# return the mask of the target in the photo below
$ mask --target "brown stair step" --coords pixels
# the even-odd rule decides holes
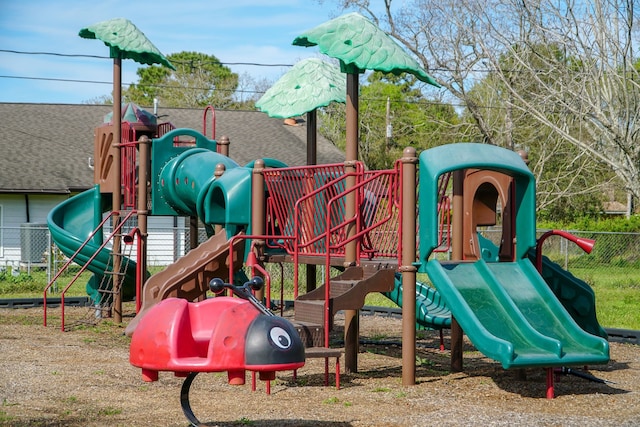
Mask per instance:
[[[330,287],[331,298],[342,294],[353,288],[354,286],[358,284],[358,280],[340,280],[332,279],[330,283],[331,289]]]
[[[306,348],[311,348],[320,347],[324,346],[324,328],[321,324],[301,321],[294,320],[292,322],[295,328],[298,332],[302,341]]]
[[[294,316],[296,321],[322,325],[324,324],[325,313],[324,300],[296,300],[294,303]]]

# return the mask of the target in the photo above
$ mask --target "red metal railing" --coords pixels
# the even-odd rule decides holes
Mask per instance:
[[[328,164],[319,166],[308,166],[274,169],[268,169],[263,172],[265,183],[269,196],[267,202],[267,206],[270,222],[268,228],[272,233],[298,237],[297,229],[295,225],[295,206],[298,201],[327,183],[344,175],[344,164]],[[322,215],[322,211],[314,212],[315,208],[322,210],[324,205],[319,201],[305,205],[305,212],[311,217],[305,224],[304,235],[299,237],[308,239],[322,231],[315,229],[311,222],[315,214]],[[282,246],[291,256],[294,252],[294,244],[292,240],[284,241]]]
[[[136,130],[129,122],[122,122],[121,139],[121,184],[123,193],[122,206],[123,209],[133,209],[137,208],[137,179],[138,181],[137,170],[138,138]],[[157,138],[176,128],[171,123],[166,122],[157,125]]]
[[[136,207],[136,184],[137,170],[136,172],[137,141],[136,130],[131,126],[129,122],[122,122],[122,134],[120,149],[121,147],[121,182],[123,194],[123,209],[132,209]]]
[[[208,111],[211,111],[211,116],[212,135],[210,139],[215,140],[216,134],[216,117],[215,110],[212,105],[208,105],[204,110],[203,115],[203,135],[208,137],[207,134],[207,122],[206,120]]]
[[[331,258],[345,256],[345,248],[348,243],[357,241],[356,256],[359,260],[385,257],[394,258],[398,255],[399,200],[399,166],[392,170],[366,171],[361,163],[357,163],[355,172],[346,175],[343,164],[312,166],[266,170],[264,176],[269,196],[267,200],[268,233],[290,236],[287,240],[266,239],[270,247],[280,247],[293,256],[294,272],[294,298],[298,295],[297,275],[300,256],[312,256],[325,257],[325,263],[330,266]],[[351,218],[346,217],[346,199],[348,194],[355,195],[356,212]],[[355,184],[347,189],[347,177],[355,177]],[[347,239],[347,228],[354,226],[355,233]],[[324,284],[329,288],[327,276]],[[327,275],[331,269],[326,268]]]
[[[97,258],[100,253],[112,240],[116,234],[120,233],[122,228],[125,224],[132,216],[137,215],[137,211],[129,211],[127,215],[121,220],[117,226],[90,258],[84,263],[76,274],[69,283],[63,290],[60,295],[61,299],[60,303],[61,309],[61,330],[65,331],[65,296],[70,287],[75,283],[83,272],[87,270],[88,266]],[[56,281],[69,267],[74,262],[76,258],[97,233],[102,231],[104,224],[115,215],[120,215],[119,211],[111,211],[93,231],[76,251],[68,260],[44,289],[43,294],[43,317],[44,315],[43,325],[47,327],[47,294]],[[140,264],[137,264],[136,268],[140,269]],[[141,275],[137,271],[136,276]]]
[[[267,228],[270,233],[287,235],[296,237],[288,242],[281,242],[280,246],[291,255],[323,256],[327,254],[326,233],[330,230],[330,246],[336,246],[330,254],[334,256],[343,256],[344,248],[335,244],[343,241],[346,229],[351,224],[355,224],[359,231],[353,239],[362,239],[359,248],[359,258],[396,257],[397,247],[398,201],[398,170],[374,171],[364,171],[363,165],[359,163],[355,172],[356,184],[352,192],[356,192],[356,216],[345,220],[346,192],[346,176],[343,164],[312,166],[266,170],[264,174],[265,182],[269,195],[267,202],[268,224]]]
[[[171,131],[175,129],[175,127],[172,123],[168,122],[164,122],[157,125],[157,133],[156,137],[160,137]]]

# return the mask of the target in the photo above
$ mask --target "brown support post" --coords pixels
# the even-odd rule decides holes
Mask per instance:
[[[216,141],[218,146],[218,153],[219,153],[228,157],[229,155],[229,149],[230,141],[228,137],[224,135],[220,137],[220,139]]]
[[[316,165],[317,163],[317,114],[315,109],[307,113],[307,165]]]
[[[199,244],[199,237],[198,216],[189,216],[190,250],[195,249]]]
[[[416,189],[416,165],[418,161],[415,148],[409,147],[404,150],[402,160],[402,207],[403,215],[401,220],[402,232],[402,264],[400,268],[402,275],[403,294],[402,325],[402,382],[403,386],[415,385],[416,337],[416,268],[414,264],[416,257]]]
[[[459,170],[454,172],[453,177],[453,211],[454,213],[452,227],[452,258],[455,262],[463,260],[463,228],[464,224],[463,187],[465,174],[464,170]],[[452,317],[451,328],[451,367],[452,371],[459,372],[463,370],[463,332],[456,319]]]
[[[347,73],[346,88],[346,148],[345,173],[352,173],[356,172],[356,162],[358,158],[358,97],[359,75],[355,73]],[[359,310],[345,310],[344,340],[345,344],[345,372],[357,372],[357,357],[359,349]],[[347,244],[345,251],[345,267],[357,265],[357,240]],[[353,218],[356,213],[356,203],[355,192],[347,194],[345,206],[345,219]],[[355,224],[351,224],[345,229],[347,240],[356,234]],[[354,187],[356,183],[355,176],[349,176],[346,181],[346,189],[348,190]]]
[[[307,293],[312,291],[317,288],[316,287],[316,278],[317,270],[316,265],[311,264],[307,264],[306,267],[306,291]]]
[[[256,235],[265,235],[266,201],[265,203],[264,178],[263,172],[265,167],[264,160],[259,159],[255,161],[252,173],[251,198],[252,203],[251,220],[252,229],[251,234]],[[261,262],[264,260],[264,253],[265,239],[254,239],[254,246],[258,260]],[[263,288],[255,292],[255,296],[259,301],[263,301],[265,289]]]
[[[114,170],[113,174],[115,181],[112,196],[112,209],[118,213],[114,214],[112,218],[112,226],[114,231],[119,225],[120,221],[119,212],[121,208],[121,141],[121,119],[122,115],[121,100],[121,69],[122,61],[119,55],[114,60],[114,92],[113,97],[114,101],[113,110],[114,140],[113,142],[117,148],[114,152],[113,166]],[[114,235],[112,256],[113,260],[112,291],[114,291],[113,298],[114,323],[122,323],[122,294],[120,273],[121,263],[121,240],[120,233]]]
[[[226,169],[225,165],[222,163],[220,163],[216,165],[214,173],[215,179],[219,178],[225,173]],[[214,232],[215,234],[219,234],[223,228],[221,224],[215,224],[214,227]]]
[[[307,112],[307,165],[317,165],[317,112],[314,108],[314,110]],[[315,264],[306,264],[306,293],[310,292],[316,288],[316,273],[317,269]]]
[[[149,177],[150,161],[150,148],[151,140],[146,136],[142,136],[139,140],[138,144],[139,150],[138,190],[138,199],[137,203],[138,217],[138,228],[140,232],[140,236],[138,250],[139,267],[141,272],[140,295],[136,295],[137,298],[141,298],[143,294],[147,268],[147,248],[148,226],[147,228],[148,213],[147,209],[148,203],[148,193],[150,181]]]

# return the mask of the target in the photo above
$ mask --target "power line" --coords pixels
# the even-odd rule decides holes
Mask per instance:
[[[0,78],[23,80],[46,81],[73,83],[90,84],[113,85],[112,81],[83,80],[77,79],[52,78],[42,77],[0,75]],[[448,105],[460,108],[466,107],[465,103],[457,103],[438,101],[421,100],[417,101],[409,100],[392,100],[391,102],[395,104],[400,103],[422,105]],[[142,86],[161,88],[166,88],[199,91],[206,90],[210,88],[192,87],[178,87],[170,85],[154,84],[147,84]],[[217,91],[230,93],[249,94],[264,94],[266,91],[237,89],[235,90],[230,89],[216,88]],[[379,102],[386,102],[386,98],[373,98],[361,97],[360,101]],[[479,108],[490,109],[499,109],[505,107],[489,106],[479,106]],[[122,82],[122,86],[134,86],[138,84],[132,83]]]
[[[218,60],[214,61],[185,61],[173,60],[172,62],[176,64],[188,65],[194,67],[205,65],[236,66],[274,67],[293,67],[295,64],[281,63],[236,62],[223,62]],[[71,54],[40,51],[23,51],[8,49],[0,49],[0,53],[7,53],[23,55],[39,55],[61,57],[99,59],[113,59],[107,56],[83,54]],[[486,67],[484,68],[476,68],[466,69],[465,72],[470,73],[492,73],[496,72],[521,74],[538,73],[547,73],[549,69],[511,69]],[[449,68],[429,68],[430,72],[458,72],[461,70]],[[582,74],[578,71],[574,70],[575,75]]]
[[[192,61],[171,61],[177,64],[194,65],[200,65],[204,64],[215,65],[222,65],[227,66],[231,65],[242,66],[276,67],[292,67],[294,64],[278,63],[272,63],[272,64],[252,62],[233,62],[211,61],[202,61],[198,64],[196,64]],[[80,54],[70,54],[50,52],[30,51],[22,51],[6,49],[0,49],[0,53],[8,53],[24,55],[39,55],[61,57],[81,58],[100,59],[113,59],[107,56]]]
[[[36,77],[22,76],[0,75],[0,78],[27,80],[53,81],[62,82],[78,83],[97,84],[106,84],[113,85],[113,82],[99,81],[90,80],[70,79],[58,78]],[[132,84],[129,83],[123,83],[124,86],[128,86]]]
[[[47,56],[68,57],[78,57],[82,58],[103,59],[112,59],[109,57],[96,55],[80,54],[69,54],[49,52],[45,52],[31,51],[32,52],[25,51],[21,51],[6,49],[0,49],[0,52],[5,53],[9,53],[25,55],[43,55]]]
[[[112,81],[102,81],[58,78],[42,77],[22,76],[0,75],[0,78],[26,80],[49,81],[72,83],[113,85]],[[7,49],[0,49],[0,53],[8,53],[24,55],[40,55],[62,57],[87,58],[94,59],[112,59],[106,56],[82,54],[70,54],[50,52],[30,51],[22,51]],[[269,64],[253,62],[231,62],[209,61],[201,61],[197,64],[192,61],[172,61],[178,64],[187,64],[193,67],[203,64],[218,65],[238,65],[268,67],[292,67],[292,64]],[[458,103],[423,100],[416,101],[406,100],[401,101],[391,101],[395,103],[400,103],[424,105],[449,105],[455,108],[464,108],[468,106],[464,103]],[[217,91],[230,93],[247,94],[263,94],[265,91],[216,88]],[[177,88],[172,86],[158,84],[148,84],[143,86],[162,88]],[[483,109],[501,109],[505,107],[497,106],[484,106],[476,106]],[[183,90],[207,90],[210,88],[186,87],[182,87]],[[123,82],[123,86],[133,86],[137,83],[131,83]],[[472,70],[475,72],[492,72],[487,68],[486,70]],[[362,100],[377,101],[375,98],[362,98]],[[435,69],[432,71],[454,71],[446,69]]]

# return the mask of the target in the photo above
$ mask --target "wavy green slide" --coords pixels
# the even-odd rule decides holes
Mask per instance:
[[[417,281],[416,284],[416,325],[423,328],[436,329],[450,328],[451,324],[451,313],[438,291],[427,284]],[[395,286],[392,291],[381,293],[401,307],[403,306],[402,296],[403,294],[402,275],[396,272],[395,279]]]
[[[103,202],[98,186],[70,198],[54,207],[50,212],[47,219],[49,229],[53,240],[65,256],[70,257],[80,248],[96,227],[100,224],[102,212],[107,210]],[[111,250],[107,248],[100,249],[102,235],[97,235],[83,247],[74,260],[78,265],[84,265],[97,253],[96,257],[87,265],[87,269],[95,274],[87,284],[87,292],[94,303],[100,302],[99,287],[105,272],[111,268]],[[123,282],[123,298],[130,299],[135,295],[135,274],[136,266],[133,261],[126,261],[127,267]]]
[[[578,324],[583,329],[587,332],[601,337],[607,339],[608,335],[604,328],[599,324],[596,315],[595,295],[593,289],[584,281],[576,277],[571,273],[552,261],[548,257],[542,256],[542,269],[541,276],[562,304],[567,311]],[[529,258],[532,263],[535,262],[535,251],[530,251]]]
[[[607,339],[607,333],[598,322],[596,316],[595,295],[592,288],[586,283],[543,255],[541,276],[567,311],[583,330],[591,334]],[[483,260],[489,262],[498,262],[499,247],[479,233],[477,235]],[[535,266],[536,260],[536,251],[533,247],[528,253],[528,258]]]
[[[606,339],[585,332],[573,319],[535,269],[529,260],[524,259],[514,262],[488,263],[482,260],[474,262],[440,262],[434,259],[428,262],[426,268],[430,278],[446,301],[451,312],[476,348],[489,357],[500,362],[505,369],[513,367],[549,367],[606,363],[609,359],[609,347]]]

